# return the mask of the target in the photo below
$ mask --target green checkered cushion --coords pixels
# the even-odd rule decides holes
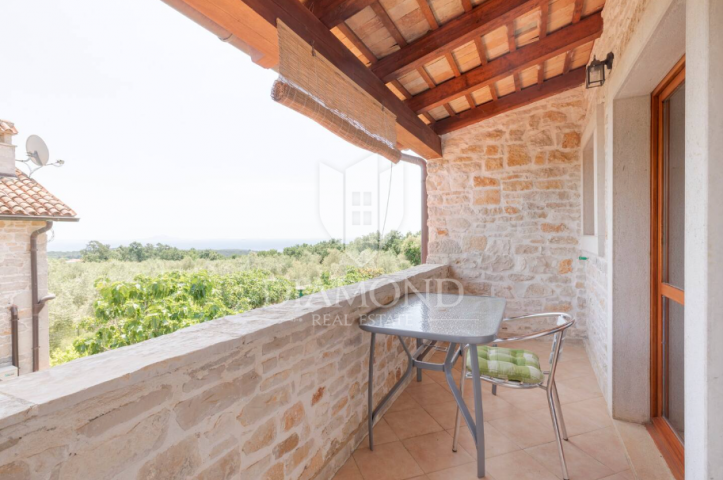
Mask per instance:
[[[520,349],[511,349],[496,347],[483,346],[477,348],[480,374],[481,375],[500,379],[520,382],[526,384],[539,384],[545,379],[541,370],[538,356],[532,352]],[[467,367],[471,372],[471,364],[468,349]]]

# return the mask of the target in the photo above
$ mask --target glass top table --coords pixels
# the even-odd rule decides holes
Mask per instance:
[[[360,319],[360,329],[371,333],[368,390],[368,414],[369,446],[373,451],[373,425],[384,408],[410,376],[414,367],[418,368],[418,381],[421,380],[421,370],[443,371],[451,391],[476,444],[477,452],[477,472],[479,479],[485,476],[484,435],[484,423],[482,409],[482,395],[479,375],[473,375],[475,415],[473,419],[454,380],[453,371],[454,364],[461,354],[461,347],[469,345],[471,371],[479,371],[477,346],[494,342],[503,319],[506,302],[503,298],[480,296],[433,293],[418,293],[403,296],[388,306],[380,307]],[[374,351],[377,334],[393,335],[398,337],[408,357],[408,364],[405,373],[374,409],[373,402]],[[445,361],[441,364],[424,361],[423,357],[431,346],[421,341],[448,342]],[[417,349],[411,353],[403,337],[417,339]]]
[[[360,329],[371,332],[392,335],[399,335],[423,339],[460,343],[487,344],[496,338],[506,305],[505,299],[501,298],[481,296],[431,293],[408,295],[400,299],[394,304],[376,309],[360,320]]]

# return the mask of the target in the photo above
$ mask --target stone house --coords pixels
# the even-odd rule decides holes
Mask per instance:
[[[47,235],[54,221],[78,221],[75,212],[45,189],[42,185],[15,168],[15,147],[11,139],[18,132],[12,123],[0,120],[0,366],[4,379],[44,369],[49,367],[49,325],[48,312],[45,303],[50,300],[48,289],[48,269],[46,253]]]
[[[571,478],[684,478],[695,480],[723,478],[722,349],[723,276],[722,149],[723,118],[716,109],[723,91],[723,3],[706,0],[428,0],[236,0],[164,0],[266,69],[280,64],[279,32],[285,25],[355,84],[396,117],[396,142],[375,147],[368,138],[360,140],[395,160],[394,147],[415,151],[426,174],[423,246],[425,265],[370,281],[191,327],[167,336],[77,361],[0,386],[0,472],[25,478],[205,478],[284,479],[372,478],[476,478],[448,456],[444,468],[428,461],[448,453],[445,415],[434,418],[424,406],[445,398],[444,384],[426,383],[400,395],[393,406],[396,420],[376,425],[391,445],[374,453],[359,446],[367,433],[365,396],[370,338],[355,328],[316,325],[319,314],[355,320],[371,310],[369,297],[384,304],[411,290],[448,291],[452,279],[460,293],[506,297],[509,316],[542,311],[567,311],[578,320],[570,334],[568,389],[561,392],[563,406],[578,402],[576,428],[591,428],[595,438],[565,445],[579,463]],[[486,396],[497,443],[513,451],[493,456],[493,478],[556,478],[560,470],[545,469],[550,441],[537,431],[533,398],[505,405]],[[375,385],[379,398],[400,378],[406,364],[405,352],[394,339],[377,339]],[[623,467],[610,471],[607,455],[618,443],[598,438],[607,433],[624,444]],[[506,334],[538,330],[540,323],[510,324]],[[598,410],[578,406],[591,399]],[[426,434],[438,443],[422,445]]]

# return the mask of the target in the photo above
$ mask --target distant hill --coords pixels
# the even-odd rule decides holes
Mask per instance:
[[[66,260],[81,259],[82,256],[80,251],[49,251],[46,256],[50,259],[61,259]],[[225,257],[230,257],[234,255],[247,255],[254,250],[242,249],[210,249]]]

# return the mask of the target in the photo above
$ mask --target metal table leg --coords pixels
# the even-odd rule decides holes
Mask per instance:
[[[478,478],[485,477],[485,459],[484,426],[482,406],[482,400],[481,381],[478,375],[473,375],[473,380],[475,411],[475,419],[473,419],[465,403],[461,393],[455,383],[453,375],[453,365],[457,348],[456,344],[450,343],[444,365],[444,371],[447,382],[471,433],[476,444],[477,454],[477,470]],[[479,372],[479,369],[476,345],[469,345],[470,365],[472,372]]]

